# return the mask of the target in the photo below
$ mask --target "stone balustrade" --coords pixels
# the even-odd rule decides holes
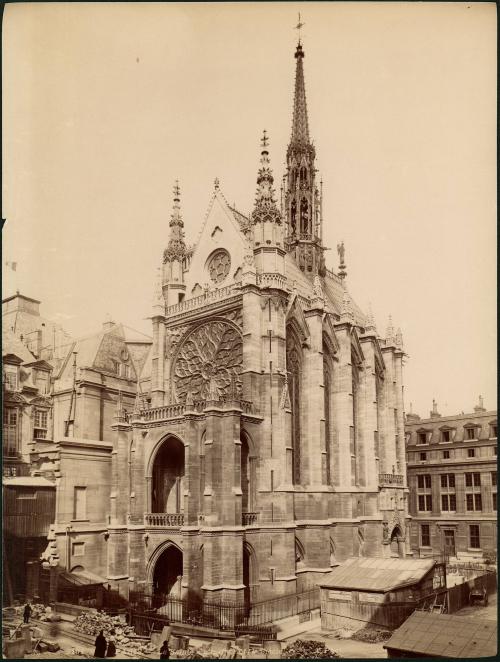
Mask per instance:
[[[243,512],[242,515],[242,525],[245,526],[249,526],[257,524],[258,520],[258,513],[254,512]]]
[[[256,414],[255,405],[249,401],[223,397],[218,400],[210,401],[197,401],[190,405],[180,404],[174,404],[144,409],[137,414],[126,412],[123,418],[129,423],[136,419],[146,422],[158,422],[172,420],[180,418],[188,411],[202,413],[207,406],[210,405],[223,408],[229,405],[232,405],[240,408],[244,414]]]
[[[386,473],[380,473],[379,476],[379,485],[396,485],[403,486],[403,475]]]
[[[217,301],[225,299],[232,294],[238,294],[242,284],[238,282],[221,288],[213,289],[209,289],[202,294],[198,296],[187,299],[177,304],[166,307],[165,312],[166,316],[170,316],[200,308]]]
[[[180,513],[146,513],[144,517],[146,526],[155,527],[165,527],[178,528],[184,524],[184,514]]]

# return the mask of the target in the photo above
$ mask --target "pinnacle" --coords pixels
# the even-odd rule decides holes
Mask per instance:
[[[303,64],[304,53],[301,44],[299,43],[295,52],[296,64],[295,89],[292,128],[291,144],[297,143],[305,145],[310,145],[307,110]]]
[[[257,178],[257,187],[255,205],[251,218],[253,223],[269,221],[272,222],[280,222],[281,220],[279,211],[274,198],[274,191],[273,187],[274,179],[270,165],[268,148],[269,140],[265,129],[261,141],[262,152],[261,150],[260,166]]]

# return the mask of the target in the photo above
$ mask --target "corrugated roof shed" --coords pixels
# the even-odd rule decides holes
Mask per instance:
[[[384,645],[383,647],[416,654],[450,658],[464,658],[497,656],[497,622],[470,617],[415,611],[400,627]]]
[[[411,585],[419,582],[435,565],[435,561],[431,559],[368,558],[357,558],[349,558],[342,564],[330,572],[327,580],[321,584],[322,587],[354,590],[387,592],[396,588]]]

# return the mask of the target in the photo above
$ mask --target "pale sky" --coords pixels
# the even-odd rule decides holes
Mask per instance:
[[[4,297],[16,289],[42,301],[42,315],[57,320],[76,337],[98,330],[107,313],[127,325],[149,334],[155,272],[167,241],[174,179],[179,179],[187,242],[194,241],[205,215],[216,176],[226,197],[244,213],[252,211],[262,129],[269,132],[271,162],[279,188],[291,126],[297,11],[302,13],[305,75],[310,132],[317,148],[317,165],[324,182],[324,241],[330,248],[326,266],[338,270],[336,243],[345,241],[349,291],[362,310],[371,303],[380,334],[384,336],[389,313],[403,332],[407,358],[404,377],[406,409],[428,416],[433,397],[442,415],[471,411],[481,393],[488,409],[496,408],[496,12],[494,3],[126,3],[10,4],[5,9],[3,28],[3,217],[8,218],[3,233],[3,260],[18,262],[17,272],[4,271]]]

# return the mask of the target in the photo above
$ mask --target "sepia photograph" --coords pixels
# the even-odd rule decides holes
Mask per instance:
[[[497,8],[494,2],[212,2],[6,2],[3,7],[2,54],[2,588],[2,652],[5,659],[296,659],[477,658],[497,656]]]

